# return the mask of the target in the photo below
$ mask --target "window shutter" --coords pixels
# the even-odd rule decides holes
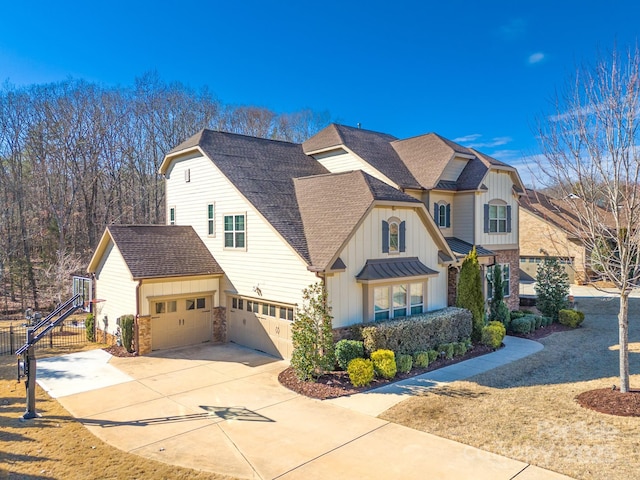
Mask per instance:
[[[489,204],[484,204],[484,233],[489,233]]]
[[[389,251],[389,226],[388,222],[383,220],[382,223],[382,252],[384,253],[388,253]]]
[[[506,222],[507,226],[506,227],[507,232],[511,232],[511,216],[512,208],[509,204],[506,209],[506,213],[507,217]]]
[[[438,204],[434,202],[434,206],[433,217],[437,225],[439,226],[439,211]]]
[[[451,215],[451,204],[447,204],[446,207],[446,227],[450,229],[451,223],[450,219]]]
[[[406,248],[406,240],[405,242],[406,237],[405,233],[406,227],[406,223],[407,222],[403,221],[400,223],[399,230],[399,248],[400,252],[405,252]]]

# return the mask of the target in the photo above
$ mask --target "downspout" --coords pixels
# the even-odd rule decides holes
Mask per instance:
[[[139,328],[140,303],[140,288],[142,284],[142,280],[138,280],[136,287],[136,300],[135,323],[135,343],[136,349],[134,350],[138,353],[140,349]]]

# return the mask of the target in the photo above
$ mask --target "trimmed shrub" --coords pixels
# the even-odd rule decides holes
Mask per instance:
[[[437,349],[444,358],[448,359],[452,359],[454,356],[454,343],[447,343],[439,345]]]
[[[542,326],[547,327],[545,326],[549,326],[553,323],[553,319],[551,317],[543,316],[542,317]]]
[[[129,353],[133,351],[134,321],[134,315],[130,314],[121,317],[121,325],[122,343],[125,348]]]
[[[564,309],[559,311],[558,315],[559,321],[562,325],[565,325],[574,328],[578,327],[584,320],[585,317],[583,312],[575,310]]]
[[[454,307],[450,307],[445,309],[395,320],[366,325],[362,330],[363,339],[366,353],[381,349],[386,349],[405,354],[412,354],[417,351],[426,351],[432,349],[441,344],[460,341],[471,336],[472,326],[472,315],[468,310]]]
[[[335,353],[337,364],[341,370],[346,370],[351,360],[364,357],[364,345],[362,341],[350,340],[340,340],[335,347]]]
[[[525,316],[512,321],[510,327],[511,331],[518,334],[529,334],[532,328],[532,324],[529,316]]]
[[[397,372],[404,373],[408,373],[411,371],[413,364],[413,357],[410,355],[404,354],[400,354],[396,356],[396,366]]]
[[[350,361],[347,367],[347,371],[351,382],[355,387],[365,386],[370,384],[374,377],[374,368],[371,360],[362,358],[357,358]]]
[[[510,312],[510,319],[513,320],[517,318],[520,318],[526,315],[526,313],[522,311],[516,310]]]
[[[386,349],[380,349],[371,353],[371,357],[376,375],[386,379],[391,379],[395,377],[397,370],[394,351]]]
[[[466,342],[456,342],[454,345],[454,356],[461,356],[465,355],[468,349],[467,344]]]
[[[414,353],[413,358],[413,362],[416,367],[421,368],[427,368],[430,362],[429,357],[429,353],[425,351],[421,351],[419,352]]]
[[[92,342],[96,341],[95,340],[95,318],[94,314],[90,313],[91,314],[88,314],[85,320],[85,329],[87,341]]]
[[[483,328],[482,333],[481,343],[491,348],[496,349],[500,347],[504,338],[506,334],[506,330],[504,326],[501,322],[493,321]]]
[[[429,360],[429,363],[431,363],[438,359],[439,353],[437,350],[433,349],[427,351]]]
[[[539,315],[534,315],[533,318],[535,322],[535,328],[536,330],[540,328],[541,328],[542,324],[543,317]]]

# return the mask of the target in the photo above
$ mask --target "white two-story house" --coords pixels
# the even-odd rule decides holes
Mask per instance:
[[[516,171],[503,163],[432,134],[403,140],[384,134],[332,124],[301,145],[207,130],[201,131],[168,153],[160,169],[166,180],[167,225],[143,227],[156,239],[171,234],[173,228],[185,229],[183,245],[160,248],[145,244],[144,233],[131,243],[128,227],[108,227],[88,268],[95,276],[95,295],[103,301],[98,320],[133,313],[138,316],[147,349],[161,349],[203,341],[231,341],[288,359],[291,355],[291,323],[302,302],[302,290],[317,281],[325,284],[336,328],[420,313],[447,307],[455,296],[456,272],[463,257],[475,244],[485,266],[498,262],[505,265],[506,299],[513,308],[517,305],[518,279],[518,195],[524,190]],[[158,257],[158,249],[172,267],[160,271],[152,266]],[[181,273],[180,263],[192,265]]]

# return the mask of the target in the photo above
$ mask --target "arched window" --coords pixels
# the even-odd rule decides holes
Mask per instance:
[[[450,228],[451,224],[451,204],[441,201],[434,204],[434,219],[439,228]]]
[[[383,253],[389,253],[391,254],[405,251],[405,222],[397,218],[393,217],[385,221],[382,222],[382,249]]]
[[[506,233],[511,232],[511,206],[506,204],[503,200],[493,200],[484,206],[485,211],[484,220],[485,227],[484,229],[485,233]]]

